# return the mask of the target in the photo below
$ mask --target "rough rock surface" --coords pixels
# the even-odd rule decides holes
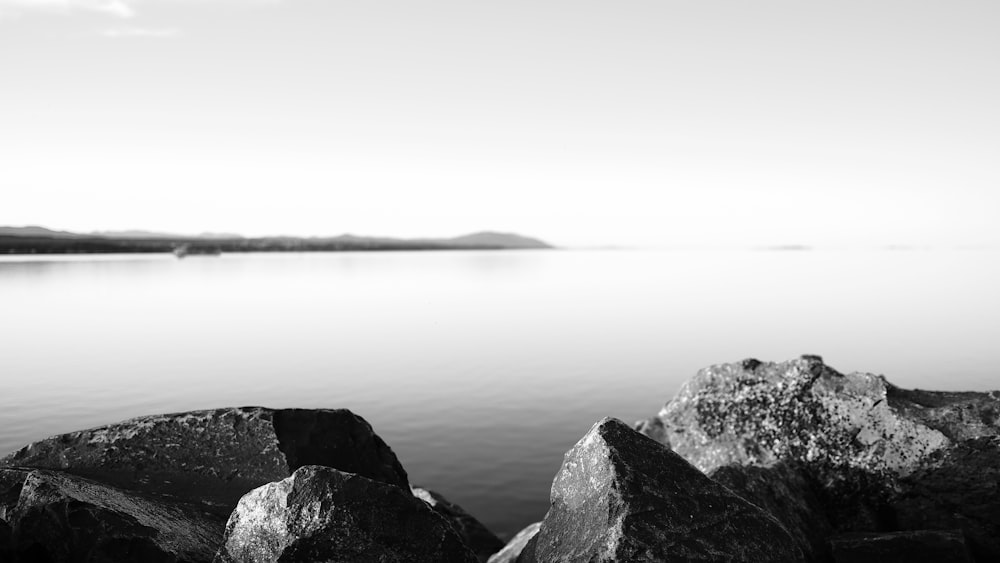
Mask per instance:
[[[107,426],[55,436],[29,445],[1,459],[0,466],[14,466],[59,469],[126,488],[200,499],[216,503],[226,515],[244,493],[265,483],[285,478],[298,467],[310,464],[331,466],[405,488],[409,486],[406,474],[393,452],[374,432],[365,420],[347,410],[270,409],[259,407],[244,407],[140,417]]]
[[[526,545],[537,533],[541,525],[540,521],[527,526],[517,534],[499,551],[490,557],[487,563],[516,563],[521,553]]]
[[[835,563],[973,563],[960,530],[932,531],[922,530],[880,534],[853,534],[836,537],[830,540]]]
[[[465,544],[475,552],[480,561],[486,562],[490,556],[504,547],[504,543],[494,534],[480,522],[456,504],[450,502],[441,495],[433,491],[418,487],[412,487],[411,491],[414,496],[424,501],[438,514],[448,521],[459,534]]]
[[[134,493],[61,472],[46,470],[29,471],[0,469],[0,497],[3,505],[0,520],[8,531],[8,559],[14,561],[153,562],[210,562],[221,541],[224,520],[199,505]],[[15,501],[9,494],[16,490],[18,495]]]
[[[817,355],[781,363],[768,363],[752,360],[701,369],[660,412],[656,420],[641,425],[645,432],[670,447],[707,473],[727,465],[772,467],[783,462],[797,465],[812,484],[821,506],[813,523],[825,516],[835,531],[884,532],[927,529],[963,529],[976,561],[1000,561],[1000,478],[1000,393],[944,392],[899,389],[878,375],[859,373],[843,375],[825,365]],[[776,516],[795,532],[796,525],[781,510],[772,508]]]
[[[780,460],[793,460],[902,476],[913,472],[927,456],[950,445],[955,440],[999,434],[1000,394],[972,393],[941,393],[902,390],[888,383],[882,376],[864,373],[843,375],[825,365],[817,356],[809,356],[782,363],[766,363],[753,360],[712,366],[698,372],[659,413],[666,439],[673,449],[705,472],[733,463],[768,466]]]
[[[538,532],[528,543],[518,560],[525,563],[640,561],[800,561],[803,556],[786,530],[770,515],[711,480],[671,450],[633,430],[620,421],[608,418],[597,423],[566,455],[552,486],[551,507]]]
[[[708,476],[728,488],[741,497],[764,509],[778,520],[790,534],[809,561],[829,562],[831,557],[827,538],[834,532],[826,513],[826,509],[811,480],[797,465],[780,463],[770,467],[731,465],[718,468]]]
[[[464,544],[452,526],[408,490],[328,467],[304,466],[282,481],[267,484],[248,493],[240,500],[226,527],[224,543],[216,558],[219,563],[311,562],[380,563],[396,562],[473,563],[478,559]]]
[[[966,534],[972,554],[980,561],[1000,561],[1000,437],[985,437],[964,441],[952,449],[932,456],[924,467],[899,482],[900,493],[890,501],[898,528],[914,530],[925,529],[962,529]]]

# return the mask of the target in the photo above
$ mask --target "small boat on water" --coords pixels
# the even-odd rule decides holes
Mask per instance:
[[[222,254],[221,249],[217,246],[203,246],[193,245],[189,243],[183,243],[174,247],[172,251],[177,258],[183,258],[189,255],[196,255],[217,256]]]

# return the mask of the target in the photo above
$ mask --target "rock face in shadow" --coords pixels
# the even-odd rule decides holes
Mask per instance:
[[[832,561],[827,539],[834,531],[826,513],[826,509],[809,478],[799,467],[784,462],[770,467],[731,465],[718,468],[708,476],[728,488],[741,497],[764,509],[781,523],[793,538],[807,560],[821,562]]]
[[[931,529],[961,529],[967,537],[971,553],[979,561],[1000,561],[1000,437],[993,436],[966,440],[945,452],[940,452],[929,459],[924,467],[901,480],[899,484],[900,493],[890,500],[898,529],[910,530]]]
[[[801,561],[803,556],[786,530],[770,515],[711,480],[675,453],[633,430],[620,421],[608,418],[598,422],[566,455],[552,486],[551,507],[538,532],[528,543],[518,559],[521,563],[643,561],[725,561],[738,562]]]
[[[265,483],[285,478],[298,467],[308,464],[326,465],[405,488],[409,486],[407,476],[392,450],[375,433],[365,420],[347,410],[270,409],[258,407],[245,407],[140,417],[107,426],[60,435],[28,445],[0,460],[0,466],[14,466],[59,469],[125,488],[206,500],[219,506],[226,515],[244,493]]]
[[[817,355],[781,363],[752,360],[709,367],[698,372],[659,413],[656,421],[648,421],[640,427],[709,474],[725,466],[771,468],[783,463],[797,466],[820,502],[813,523],[826,519],[835,531],[888,532],[927,529],[963,529],[976,561],[1000,560],[1000,499],[996,470],[1000,461],[1000,393],[944,392],[899,389],[882,376],[864,373],[841,374],[824,364]],[[770,509],[800,538],[813,536],[780,507]],[[801,508],[812,505],[803,495]],[[752,491],[743,491],[748,498],[755,496]]]
[[[958,530],[930,531],[925,530],[878,534],[853,534],[836,537],[831,540],[833,555],[835,563],[972,563],[962,532]]]
[[[7,530],[7,556],[3,561],[44,562],[84,561],[89,562],[210,562],[222,538],[224,520],[198,505],[123,490],[76,476],[49,470],[32,470],[0,469],[0,493],[18,492],[15,500],[10,494],[0,494],[3,503],[0,522]]]
[[[249,492],[240,500],[227,525],[223,547],[216,558],[218,563],[240,563],[340,561],[361,563],[396,562],[475,563],[478,559],[464,544],[453,527],[407,489],[326,467],[304,466],[282,481],[268,484]]]
[[[487,563],[516,563],[521,553],[527,544],[537,533],[541,525],[541,521],[529,525],[515,535],[501,550],[494,554],[489,558]]]
[[[433,491],[418,487],[412,487],[411,491],[414,496],[425,502],[439,515],[449,522],[459,534],[463,541],[477,556],[481,562],[485,562],[495,553],[504,547],[504,543],[480,522],[459,506],[450,502],[441,495]]]
[[[12,540],[10,526],[4,521],[0,519],[0,561],[13,561],[14,557],[11,544]]]

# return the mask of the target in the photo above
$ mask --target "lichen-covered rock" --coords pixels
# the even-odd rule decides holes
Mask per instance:
[[[327,467],[303,466],[283,480],[265,485],[247,493],[239,502],[226,527],[224,543],[216,558],[217,563],[304,563],[309,562],[398,563],[473,563],[477,561],[475,554],[465,546],[454,528],[426,504],[405,489]]]
[[[527,543],[537,534],[542,522],[536,522],[529,525],[517,533],[501,550],[494,554],[488,559],[487,563],[516,563]]]
[[[800,561],[803,557],[788,532],[770,515],[710,479],[669,449],[636,432],[620,421],[608,418],[597,423],[565,456],[563,464],[553,483],[551,494],[551,507],[538,532],[527,544],[519,558],[521,563],[643,561],[720,561],[741,562]]]
[[[921,530],[879,534],[852,534],[839,536],[831,539],[832,551],[835,563],[973,563],[966,546],[964,536],[960,530]]]
[[[675,397],[657,415],[664,425],[667,444],[705,472],[732,463],[767,466],[784,459],[900,476],[910,474],[931,454],[950,445],[956,439],[1000,434],[996,413],[1000,412],[1000,396],[994,394],[910,392],[898,389],[876,374],[857,373],[843,375],[826,366],[816,355],[781,363],[765,363],[754,360],[712,366],[702,370],[684,385]]]
[[[1000,436],[965,440],[947,451],[940,452],[929,459],[925,466],[900,481],[899,492],[891,502],[897,525],[900,529],[962,529],[968,538],[970,551],[978,561],[1000,561]]]
[[[834,532],[827,515],[827,510],[810,477],[795,464],[780,463],[770,467],[730,465],[719,468],[710,473],[709,477],[728,488],[739,496],[765,510],[779,521],[794,539],[808,561],[827,562],[832,560],[827,539]]]
[[[258,407],[221,409],[141,417],[102,427],[55,436],[29,445],[1,459],[0,465],[58,469],[126,488],[205,500],[217,504],[226,515],[244,493],[260,485],[286,477],[298,467],[310,464],[334,467],[405,488],[409,486],[406,474],[395,455],[365,420],[347,410],[270,409]]]
[[[768,363],[752,360],[701,369],[658,414],[662,432],[652,422],[646,425],[651,435],[663,434],[660,440],[707,473],[728,465],[770,467],[784,463],[795,464],[809,479],[822,507],[814,522],[825,516],[835,531],[886,532],[925,529],[963,529],[976,561],[1000,561],[1000,497],[997,473],[1000,462],[1000,393],[940,392],[901,389],[890,384],[884,377],[865,373],[842,375],[824,364],[817,355],[781,363]],[[774,508],[774,513],[794,531],[796,525]]]
[[[490,556],[504,547],[504,543],[484,525],[458,505],[452,503],[436,492],[418,487],[412,487],[411,491],[414,496],[424,501],[438,514],[451,524],[459,534],[465,544],[474,551],[481,562],[487,561]]]
[[[64,561],[142,563],[210,562],[221,540],[225,520],[198,505],[122,490],[77,476],[49,470],[28,471],[0,469],[0,478],[8,492],[14,489],[11,485],[19,481],[17,502],[4,501],[3,522],[10,534],[7,542],[8,560],[28,562],[45,561],[60,562]]]

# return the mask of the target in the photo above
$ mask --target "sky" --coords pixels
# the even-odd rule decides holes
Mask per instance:
[[[0,0],[0,225],[38,225],[74,231],[142,229],[183,233],[222,232],[304,235],[450,236],[481,230],[513,231],[561,245],[1000,245],[1000,32],[1000,2],[991,1],[686,1],[424,0]]]

